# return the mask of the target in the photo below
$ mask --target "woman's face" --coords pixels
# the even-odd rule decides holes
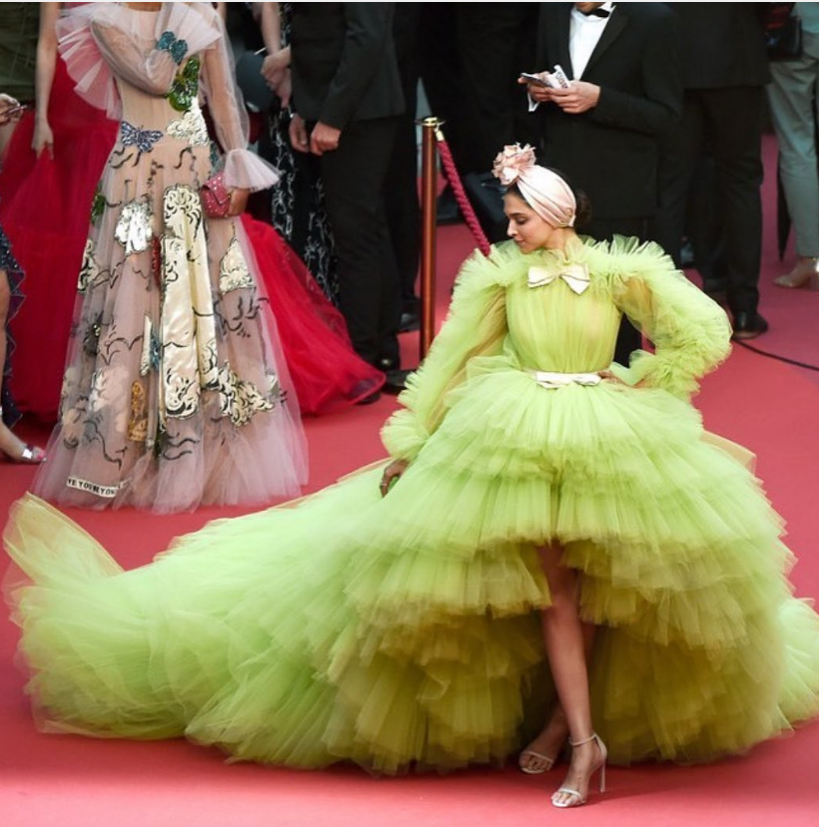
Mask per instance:
[[[549,224],[534,211],[524,200],[514,193],[507,193],[504,197],[504,211],[509,221],[507,234],[517,245],[522,252],[527,253],[549,246],[549,241],[556,232],[556,228]]]

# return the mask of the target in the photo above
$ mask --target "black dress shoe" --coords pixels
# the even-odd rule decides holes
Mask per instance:
[[[405,389],[407,376],[413,371],[399,369],[386,370],[386,381],[382,389],[384,393],[395,395],[399,394]]]
[[[380,400],[381,396],[380,390],[376,390],[371,393],[359,399],[355,404],[358,405],[369,405],[374,403]]]
[[[732,338],[736,340],[745,340],[755,338],[765,333],[769,327],[767,321],[758,313],[741,312],[734,315]]]

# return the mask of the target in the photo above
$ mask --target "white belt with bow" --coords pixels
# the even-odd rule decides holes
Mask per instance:
[[[590,280],[588,269],[585,264],[569,264],[562,267],[559,272],[536,266],[530,267],[528,273],[528,287],[535,288],[550,284],[558,279],[562,279],[570,288],[574,292],[580,296],[589,286]]]
[[[540,371],[527,369],[526,372],[533,377],[539,386],[549,389],[556,389],[570,385],[575,384],[583,386],[594,386],[602,383],[602,377],[597,373],[567,373]]]

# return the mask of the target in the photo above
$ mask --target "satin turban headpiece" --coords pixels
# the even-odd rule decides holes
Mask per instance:
[[[575,197],[570,187],[557,173],[535,164],[535,154],[532,146],[508,145],[497,156],[494,162],[492,172],[506,188],[515,184],[529,206],[550,225],[556,227],[573,227],[575,220],[577,206]]]

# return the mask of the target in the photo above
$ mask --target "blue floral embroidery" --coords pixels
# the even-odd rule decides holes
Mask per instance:
[[[154,146],[163,136],[163,132],[156,130],[147,130],[136,127],[126,121],[121,121],[121,140],[123,146],[136,146],[140,152],[151,152]]]
[[[157,41],[156,48],[161,51],[168,51],[177,65],[181,64],[187,54],[188,50],[187,42],[183,39],[177,39],[173,32],[169,31],[165,31]]]

